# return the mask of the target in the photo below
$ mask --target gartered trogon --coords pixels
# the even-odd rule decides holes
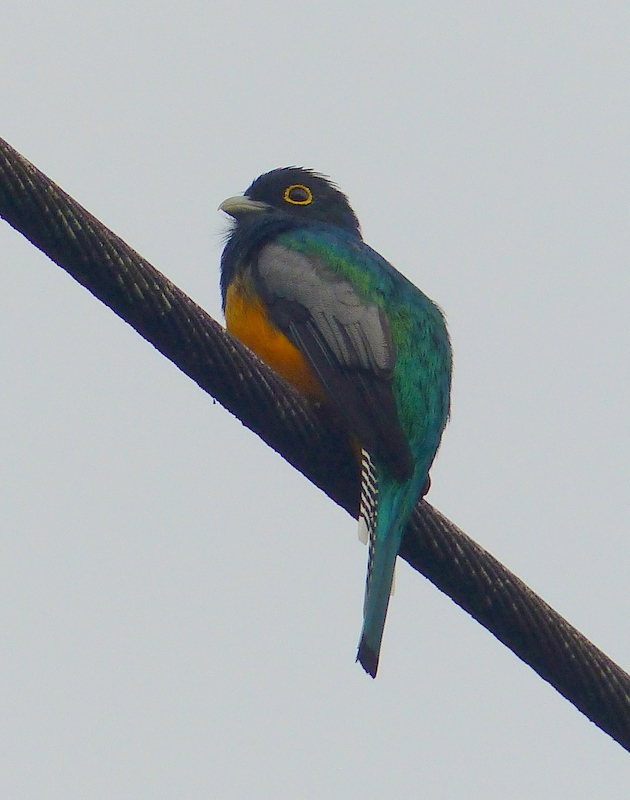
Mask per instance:
[[[428,487],[428,474],[449,415],[452,351],[443,315],[436,305],[383,258],[363,242],[359,223],[345,195],[324,176],[307,169],[291,167],[274,170],[257,178],[242,196],[228,198],[219,208],[235,219],[221,261],[221,288],[227,328],[309,399],[330,404],[360,446],[362,477],[360,532],[370,543],[362,630],[357,658],[368,673],[375,677],[396,559],[405,526],[419,496]]]

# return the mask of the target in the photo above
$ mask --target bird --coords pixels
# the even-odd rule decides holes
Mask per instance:
[[[363,240],[359,222],[345,194],[327,176],[307,168],[293,166],[275,169],[257,177],[243,194],[224,200],[218,208],[232,218],[221,260],[220,286],[227,329],[311,402],[326,405],[345,426],[356,445],[361,477],[359,536],[369,544],[362,627],[356,659],[370,676],[376,677],[396,560],[405,528],[417,499],[428,491],[430,470],[449,416],[452,363],[452,351],[444,315],[440,308]],[[413,194],[405,193],[403,203],[413,203]]]

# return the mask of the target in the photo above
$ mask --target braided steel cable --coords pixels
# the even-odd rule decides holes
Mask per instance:
[[[322,408],[311,405],[234,338],[190,298],[0,138],[0,216],[120,316],[170,360],[353,516],[358,516],[359,476],[354,453],[341,423]],[[493,557],[427,502],[420,500],[406,531],[400,554],[415,569],[427,577],[624,748],[630,751],[630,676]]]

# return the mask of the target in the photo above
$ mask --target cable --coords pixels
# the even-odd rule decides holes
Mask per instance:
[[[354,517],[358,513],[359,479],[355,458],[342,424],[323,409],[308,403],[176,286],[0,138],[0,216],[102,301],[212,396]],[[624,748],[630,751],[630,676],[604,654],[507,569],[423,499],[419,501],[405,535],[400,555],[456,602]]]

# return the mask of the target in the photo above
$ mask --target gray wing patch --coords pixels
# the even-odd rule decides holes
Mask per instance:
[[[383,376],[391,375],[395,357],[389,324],[381,309],[376,305],[367,305],[361,300],[348,280],[313,259],[275,243],[270,243],[263,248],[258,259],[258,274],[264,285],[265,292],[271,302],[284,301],[291,305],[295,303],[307,310],[312,322],[342,366],[350,368],[369,370]]]
[[[261,251],[257,261],[252,267],[253,278],[273,322],[305,356],[332,403],[365,450],[382,461],[398,481],[408,480],[413,471],[413,459],[407,438],[400,425],[391,380],[396,355],[388,321],[380,307],[363,303],[349,281],[326,266],[324,262],[270,242]]]

